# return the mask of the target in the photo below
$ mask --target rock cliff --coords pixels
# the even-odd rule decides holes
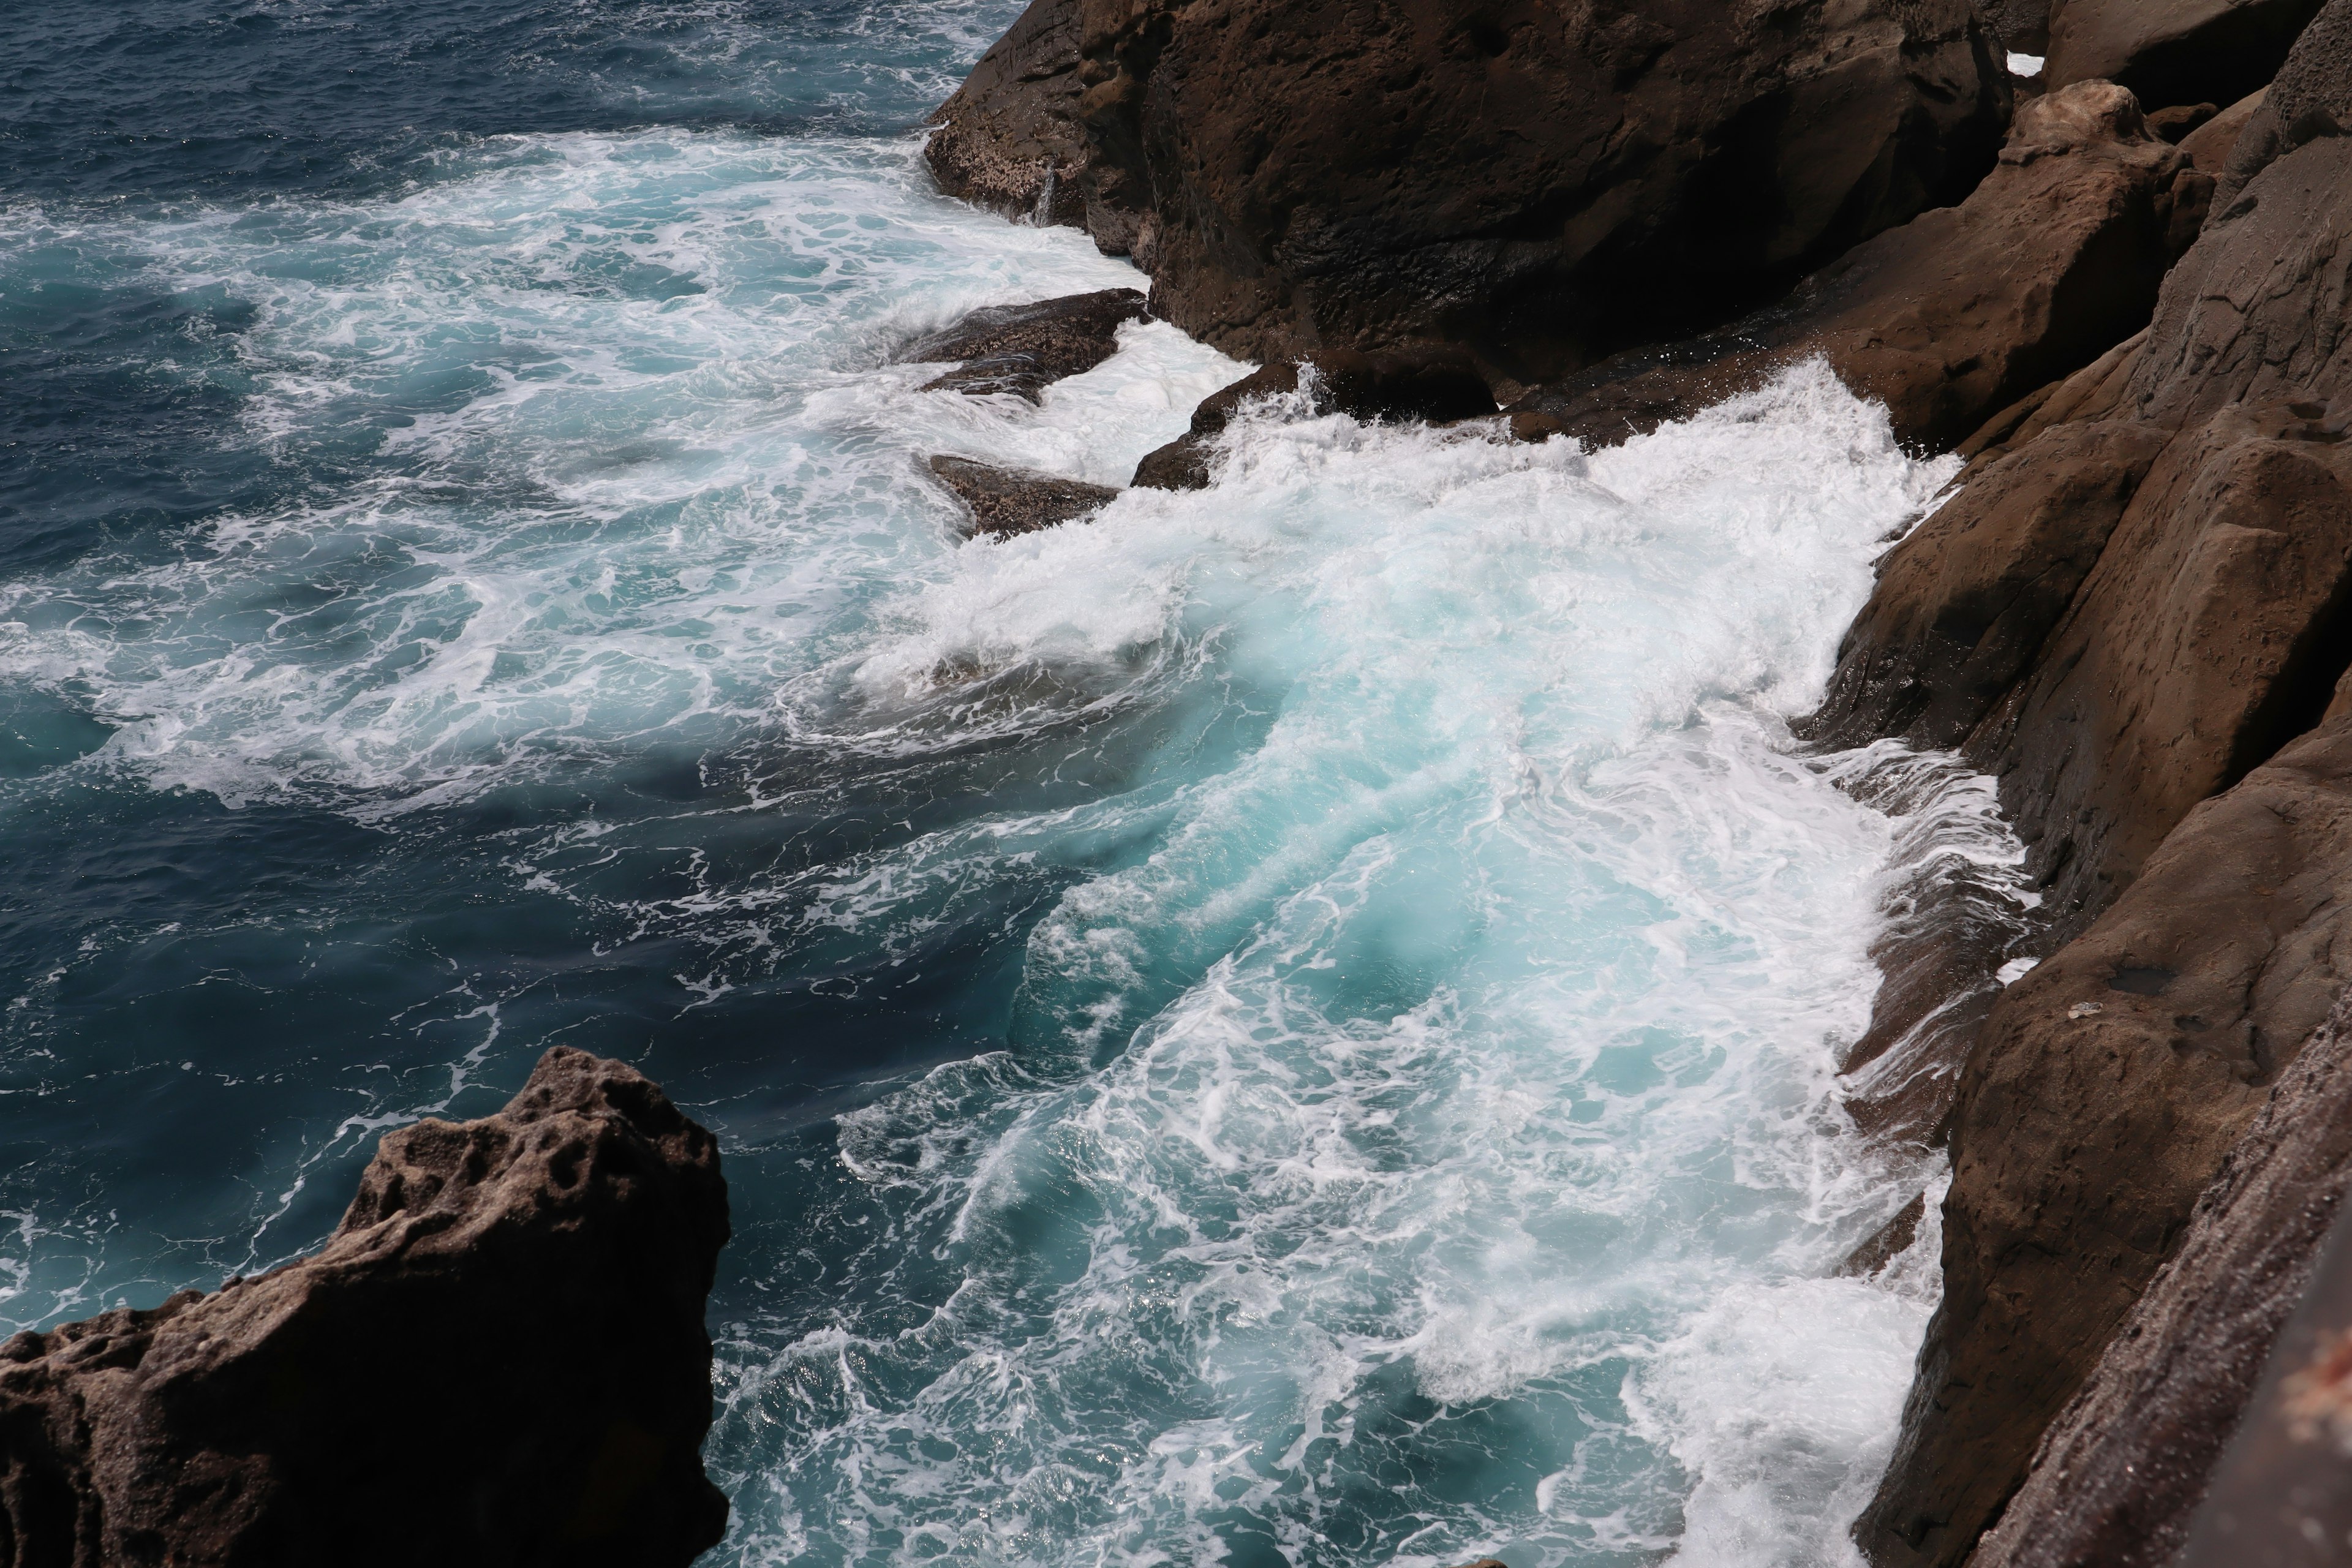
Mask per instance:
[[[710,1419],[710,1352],[703,1306],[730,1225],[714,1140],[629,1067],[558,1047],[501,1113],[461,1125],[430,1120],[385,1134],[341,1225],[320,1253],[207,1295],[187,1290],[150,1310],[123,1310],[0,1344],[0,1558],[20,1565],[281,1568],[286,1564],[608,1564],[614,1568],[683,1567],[723,1535],[729,1505],[702,1472],[698,1448]]]

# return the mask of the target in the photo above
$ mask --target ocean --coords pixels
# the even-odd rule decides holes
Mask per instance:
[[[1116,484],[1244,366],[1154,321],[1042,403],[925,392],[902,347],[973,307],[1143,282],[1075,232],[1013,224],[938,195],[920,162],[920,121],[1019,10],[1003,1],[83,0],[19,19],[0,127],[0,1322],[37,1328],[268,1268],[320,1242],[384,1128],[495,1110],[554,1043],[631,1061],[719,1135],[737,1227],[711,1304],[719,1403],[707,1460],[736,1510],[714,1563],[1362,1566],[1834,1563],[1886,1453],[1937,1284],[1934,1230],[1876,1281],[1834,1268],[1940,1170],[1854,1134],[1833,1079],[1878,984],[1868,950],[1922,834],[1997,869],[2015,860],[1980,780],[1950,782],[1921,821],[1882,816],[1853,782],[1894,756],[1811,757],[1791,742],[1886,542],[1929,507],[1956,465],[1915,459],[1820,366],[1608,453],[1275,409],[1239,424],[1209,490],[1126,493],[1087,524],[974,542],[921,459],[942,451]]]

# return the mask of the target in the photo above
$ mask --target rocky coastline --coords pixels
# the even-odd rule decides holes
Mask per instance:
[[[384,1134],[341,1223],[320,1251],[261,1275],[0,1342],[0,1563],[34,1565],[551,1564],[682,1568],[723,1537],[730,1504],[703,1471],[699,1449],[711,1420],[711,1347],[703,1310],[730,1223],[715,1140],[630,1067],[566,1047],[553,1047],[503,1111],[463,1124],[428,1119]]]
[[[1815,4],[1738,16],[1698,7],[1220,0],[1037,0],[938,113],[927,153],[943,189],[1025,221],[1075,226],[1150,276],[1150,311],[1268,369],[1204,404],[1189,437],[1147,461],[1137,484],[1209,483],[1222,430],[1244,398],[1293,396],[1370,417],[1496,418],[1517,439],[1624,440],[1815,356],[1887,410],[1906,446],[1966,460],[1947,499],[1890,549],[1802,741],[1829,753],[1894,739],[1990,776],[2025,848],[2039,910],[2019,921],[1958,883],[1924,889],[1885,961],[1877,1016],[1845,1063],[1858,1125],[1948,1150],[1941,1306],[1927,1331],[1894,1459],[1853,1533],[1879,1567],[2312,1560],[2238,1556],[2263,1529],[2326,1535],[2351,1425],[2307,1415],[2352,1299],[2352,1268],[2326,1264],[2345,1182],[2342,1039],[2352,934],[2339,897],[2352,856],[2352,0],[2133,7],[2095,0]],[[1456,366],[1487,391],[1426,405],[1360,394],[1373,363]],[[2047,50],[2031,79],[2004,62]]]

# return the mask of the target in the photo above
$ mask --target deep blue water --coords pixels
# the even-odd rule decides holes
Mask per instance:
[[[1822,1275],[1927,1177],[1850,1137],[1828,1067],[1868,1012],[1868,941],[1894,831],[1787,747],[1877,548],[1943,477],[1897,452],[1880,416],[1816,374],[1609,456],[1270,414],[1242,427],[1223,480],[1201,496],[1130,495],[1086,529],[972,544],[915,459],[945,449],[1116,481],[1241,367],[1155,323],[1043,407],[923,393],[893,348],[971,306],[1134,280],[1070,232],[1024,229],[939,198],[916,158],[919,122],[1016,11],[1005,3],[123,4],[20,18],[0,112],[0,1319],[37,1326],[284,1260],[328,1233],[383,1126],[494,1110],[555,1042],[631,1060],[722,1136],[737,1228],[713,1304],[722,1403],[709,1462],[738,1504],[724,1563],[1509,1563],[1833,1562],[1885,1443],[1933,1279],[1886,1289]]]

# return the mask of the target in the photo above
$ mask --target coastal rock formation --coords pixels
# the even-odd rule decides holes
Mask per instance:
[[[2310,143],[2340,137],[2352,126],[2352,12],[2332,3],[2316,16],[2300,37],[2232,147],[2220,177],[2215,197],[2223,206],[2234,209],[2246,185],[2274,161]]]
[[[2197,234],[2212,181],[2148,131],[2132,95],[2107,83],[2084,83],[2022,103],[1996,168],[1961,205],[1931,211],[1861,246],[1803,282],[1789,299],[1710,339],[1625,356],[1529,395],[1514,405],[1531,432],[1564,431],[1594,445],[1622,440],[1759,384],[1787,363],[1819,353],[1851,387],[1886,403],[1898,438],[1914,447],[1949,448],[2002,407],[2083,365],[2147,322],[2168,267]]]
[[[2010,80],[1973,10],[1961,0],[1922,0],[1902,7],[1807,3],[1752,14],[1678,1],[1637,12],[1601,5],[1415,6],[1387,0],[1040,0],[938,115],[931,163],[949,192],[1075,220],[1060,190],[1081,190],[1085,224],[1107,250],[1131,254],[1154,280],[1153,311],[1218,347],[1254,358],[1442,342],[1467,348],[1490,373],[1524,383],[1573,369],[1632,344],[1732,318],[1870,235],[1964,195],[1990,165],[2008,116]]]
[[[2222,110],[2188,132],[2178,143],[2197,169],[2220,176],[2237,141],[2267,96],[2267,87]]]
[[[1322,350],[1295,361],[1276,361],[1210,395],[1197,405],[1186,435],[1144,457],[1131,482],[1139,486],[1169,489],[1201,489],[1210,484],[1210,447],[1246,402],[1304,395],[1302,411],[1317,416],[1337,412],[1368,422],[1462,419],[1493,414],[1496,405],[1486,384],[1465,354],[1444,352],[1359,353],[1342,350]]]
[[[702,1310],[730,1225],[715,1142],[631,1068],[560,1047],[546,1053],[522,1090],[499,1114],[458,1125],[430,1120],[385,1134],[340,1226],[320,1253],[209,1295],[185,1290],[150,1310],[121,1310],[0,1345],[0,1555],[16,1564],[183,1565],[186,1568],[436,1563],[682,1567],[723,1536],[729,1504],[702,1472],[698,1449],[710,1420],[710,1347]]]
[[[2352,1000],[2347,1000],[2301,1050],[2199,1201],[2181,1243],[2107,1346],[2087,1384],[2052,1424],[2035,1456],[2032,1474],[1970,1559],[1974,1568],[2159,1568],[2174,1560],[2188,1538],[2192,1516],[2284,1324],[2309,1283],[2352,1179]]]
[[[1033,470],[1003,468],[953,456],[935,456],[929,459],[928,469],[959,497],[971,513],[971,532],[1010,537],[1069,521],[1095,511],[1121,493],[1118,489]]]
[[[2053,89],[2095,79],[2113,81],[2130,89],[2150,108],[2202,102],[2230,103],[2259,89],[2272,78],[2321,5],[2316,0],[2058,0],[2051,16],[2044,79]]]
[[[900,358],[914,363],[957,361],[955,368],[924,384],[920,390],[954,390],[971,396],[1010,392],[1036,404],[1047,384],[1093,368],[1116,352],[1118,329],[1127,321],[1146,319],[1145,296],[1134,289],[1113,289],[1027,304],[988,307],[972,312],[950,327],[909,344]]]
[[[1929,1326],[1896,1457],[1856,1531],[1879,1564],[1958,1563],[2022,1479],[2042,1431],[2075,1394],[2180,1234],[2222,1159],[2352,976],[2352,915],[2336,896],[2352,870],[2352,719],[2342,719],[2291,746],[2228,793],[2198,805],[2116,903],[2088,931],[2011,985],[1991,1010],[1962,1083],[1952,1131],[1953,1182],[1945,1205],[1945,1300]]]

